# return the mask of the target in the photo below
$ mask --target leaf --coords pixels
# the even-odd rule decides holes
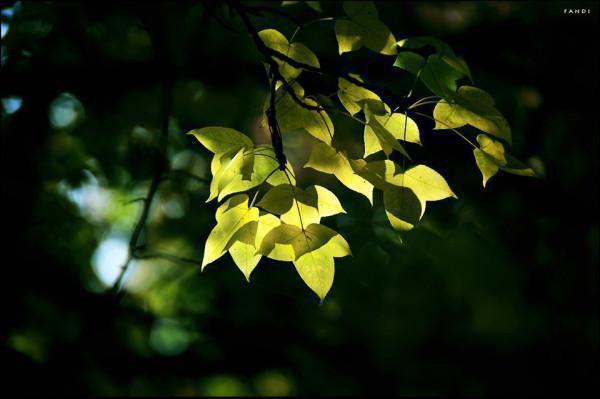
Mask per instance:
[[[398,151],[408,158],[412,159],[403,146],[399,143],[397,138],[387,129],[380,122],[376,115],[371,114],[369,105],[365,105],[364,111],[367,122],[365,129],[365,158],[372,151],[380,147],[388,157],[392,153],[392,148]],[[377,140],[369,139],[374,136]],[[385,118],[381,119],[385,124]]]
[[[265,235],[271,230],[281,224],[280,220],[275,216],[267,213],[259,216],[258,220],[248,223],[238,230],[230,240],[228,247],[229,252],[232,258],[238,267],[249,282],[250,276],[262,257],[257,251]]]
[[[362,177],[356,174],[348,159],[343,153],[336,151],[336,149],[323,143],[319,143],[313,147],[309,160],[304,167],[309,167],[323,173],[332,174],[344,185],[350,189],[363,195],[372,203],[372,199],[373,185]]]
[[[439,55],[435,54],[431,55],[426,59],[416,53],[408,52],[402,52],[397,57],[394,66],[405,70],[411,73],[419,76],[419,78],[432,93],[449,100],[455,97],[457,88],[456,81],[462,77],[463,73],[457,70],[442,59]]]
[[[398,113],[394,113],[383,116],[372,115],[372,117],[388,132],[396,139],[414,143],[421,145],[418,126],[412,119],[404,114]],[[380,140],[376,133],[374,132],[371,124],[367,124],[364,129],[364,145],[365,149],[364,156],[365,158],[370,155],[383,150]]]
[[[392,187],[404,187],[409,188],[416,197],[420,203],[420,214],[419,218],[423,216],[426,208],[426,202],[442,200],[450,197],[457,198],[443,177],[439,173],[425,165],[417,165],[403,172],[400,166],[394,162],[389,160],[378,161],[370,162],[356,172],[364,177],[374,185],[385,192]]]
[[[290,186],[289,184],[284,184],[271,188],[258,203],[257,206],[262,208],[269,212],[280,215],[282,222],[300,227],[309,225],[313,223],[319,223],[321,217],[326,217],[345,212],[336,196],[331,191],[319,186],[312,186],[304,190]]]
[[[458,72],[468,77],[472,82],[472,78],[470,70],[463,58],[457,56],[449,45],[437,38],[429,36],[423,36],[419,37],[404,38],[395,44],[399,47],[407,49],[415,49],[430,46],[435,49],[435,53],[441,57],[441,59]]]
[[[259,37],[264,42],[267,47],[272,49],[287,56],[295,61],[315,67],[320,67],[318,59],[314,53],[307,47],[299,42],[289,43],[286,37],[278,31],[274,29],[266,29],[258,33]],[[289,81],[298,77],[302,71],[301,69],[293,67],[286,62],[274,57],[275,62],[279,65],[279,70],[283,77]]]
[[[222,154],[226,152],[246,147],[248,148],[253,146],[253,142],[249,137],[234,129],[222,127],[204,127],[206,128],[192,130],[187,134],[190,134],[197,138],[199,142],[212,152],[216,154]]]
[[[202,266],[202,269],[209,264],[221,257],[224,253],[230,240],[238,230],[248,223],[258,220],[259,213],[258,208],[248,206],[248,195],[242,194],[231,198],[218,208],[216,215],[217,224],[210,233],[205,244]]]
[[[334,127],[328,115],[325,111],[321,111],[311,110],[304,108],[294,100],[284,88],[280,87],[277,91],[276,97],[277,121],[282,132],[292,131],[302,129],[306,131],[314,137],[330,145],[334,134]],[[316,106],[316,101],[304,97],[304,89],[295,82],[293,86],[299,98],[309,105]]]
[[[264,182],[274,185],[289,183],[284,171],[278,170],[279,164],[275,157],[272,147],[268,146],[258,146],[252,150],[244,153],[244,162],[242,165],[241,172],[234,175],[224,186],[219,188],[218,201],[226,196],[235,193],[246,191],[258,186]],[[246,163],[252,166],[248,176],[243,170]],[[293,173],[288,173],[290,179],[295,185],[295,178]],[[292,165],[288,162],[286,166],[292,172]]]
[[[335,268],[334,261],[334,257],[343,257],[351,254],[350,249],[347,242],[341,235],[337,234],[323,246],[304,255],[294,261],[294,265],[299,274],[308,287],[316,293],[322,302],[333,284]]]
[[[364,46],[373,51],[386,55],[395,55],[397,52],[395,45],[396,39],[387,26],[378,19],[376,9],[372,2],[344,2],[344,9],[349,19],[340,19],[335,22],[335,32],[340,55],[346,52],[357,50]]]
[[[320,13],[322,12],[322,8],[320,2],[318,1],[305,1],[305,4],[309,7],[315,11]]]
[[[215,154],[211,167],[216,169],[213,176],[210,186],[210,192],[209,197],[206,202],[209,202],[215,198],[221,200],[228,195],[249,190],[265,182],[274,185],[287,183],[288,179],[283,171],[278,170],[279,164],[275,157],[272,147],[263,145],[249,149],[245,148],[241,149],[231,157],[227,153],[222,155]],[[293,185],[295,183],[295,179],[292,173],[288,173]],[[292,166],[287,162],[287,168],[292,172]]]
[[[480,147],[473,150],[476,163],[483,177],[483,187],[485,188],[488,180],[496,174],[500,169],[509,173],[525,176],[529,176],[536,177],[537,175],[533,169],[527,165],[508,154],[506,154],[503,144],[499,141],[494,140],[485,135],[481,134],[476,137]]]
[[[493,99],[489,94],[482,90],[471,86],[461,86],[458,91],[454,103],[450,103],[445,100],[440,100],[436,105],[434,109],[433,116],[436,121],[436,125],[434,129],[441,129],[458,128],[468,124],[488,134],[504,139],[510,144],[511,142],[511,130],[509,124],[501,113],[495,108]]]
[[[346,110],[352,115],[354,115],[362,110],[362,105],[358,104],[363,100],[368,99],[376,100],[382,102],[379,96],[373,92],[367,89],[350,82],[343,78],[338,78],[338,84],[339,88],[338,97]],[[354,77],[362,81],[358,76],[352,76]]]
[[[423,211],[420,200],[410,188],[402,187],[388,186],[384,191],[384,205],[388,219],[395,230],[403,231],[407,231],[413,228],[420,219],[423,213]]]

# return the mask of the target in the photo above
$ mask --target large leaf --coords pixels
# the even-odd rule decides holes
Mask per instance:
[[[445,100],[440,100],[436,105],[434,109],[433,116],[436,121],[435,129],[441,129],[458,128],[468,124],[488,134],[504,139],[510,144],[511,142],[511,130],[509,125],[505,118],[495,107],[495,103],[492,97],[484,91],[475,87],[469,86],[461,86],[452,104]]]
[[[341,103],[348,112],[353,115],[362,110],[361,102],[367,99],[371,99],[381,101],[380,97],[372,91],[354,84],[343,78],[338,78],[338,84],[339,88],[338,95]],[[359,76],[352,76],[354,77],[362,81]]]
[[[308,162],[303,166],[312,168],[323,173],[332,174],[343,184],[350,189],[363,195],[372,203],[372,199],[373,185],[364,178],[356,174],[354,169],[345,155],[334,148],[325,144],[321,143],[314,146]]]
[[[510,155],[506,153],[503,145],[500,141],[496,141],[485,135],[481,134],[476,137],[480,147],[473,150],[476,163],[482,175],[483,181],[483,187],[485,187],[488,180],[496,174],[500,169],[509,173],[518,175],[535,177],[537,175],[533,169],[527,165]]]
[[[298,62],[319,68],[320,66],[318,59],[314,53],[306,46],[298,42],[290,43],[285,36],[275,29],[266,29],[259,32],[259,36],[266,46],[281,53]],[[280,72],[287,81],[295,79],[301,73],[301,69],[293,67],[286,62],[274,57],[275,61],[278,63]]]
[[[216,214],[217,224],[213,229],[206,240],[202,265],[202,269],[209,264],[221,257],[227,249],[227,245],[236,232],[248,223],[258,220],[259,212],[258,208],[248,206],[248,196],[244,194],[240,194],[229,199],[219,207]]]
[[[297,226],[307,226],[314,223],[319,223],[321,217],[326,217],[345,212],[336,196],[330,191],[320,186],[311,186],[304,190],[285,184],[271,188],[257,204],[257,206],[267,211],[281,216],[282,222]]]
[[[277,121],[282,132],[291,131],[302,129],[321,141],[330,144],[334,134],[334,127],[328,115],[325,111],[321,111],[311,110],[303,107],[294,100],[284,87],[280,87],[277,91],[276,105]],[[315,100],[304,98],[304,90],[299,84],[294,83],[293,87],[298,97],[307,104],[314,106],[318,105]]]
[[[372,118],[384,129],[392,135],[395,139],[420,144],[420,136],[417,124],[409,117],[401,113],[395,113],[381,116],[373,114]],[[365,125],[364,132],[364,145],[365,149],[364,156],[365,158],[370,155],[378,152],[384,150],[379,137],[373,129],[373,123]]]
[[[222,127],[204,127],[206,128],[192,130],[187,134],[190,134],[197,138],[199,142],[212,152],[216,154],[221,154],[230,151],[246,147],[248,148],[253,146],[253,142],[249,137],[234,129]]]
[[[395,44],[396,40],[394,36],[386,25],[381,22],[378,18],[376,9],[372,2],[363,2],[349,1],[344,3],[344,9],[347,15],[347,19],[340,19],[336,21],[335,30],[340,55],[346,52],[357,50],[364,46],[373,51],[387,55],[395,55],[397,52]]]

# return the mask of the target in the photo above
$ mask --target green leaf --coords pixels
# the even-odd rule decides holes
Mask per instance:
[[[440,56],[442,60],[455,70],[463,75],[468,77],[472,82],[472,78],[470,70],[463,58],[457,56],[449,45],[437,38],[429,36],[422,36],[420,37],[412,37],[403,39],[396,43],[398,47],[406,49],[415,49],[430,46],[434,48],[436,54]]]
[[[480,147],[473,150],[476,163],[482,175],[483,181],[483,186],[485,189],[488,180],[496,174],[500,169],[509,173],[518,175],[536,177],[537,175],[533,169],[509,154],[506,154],[503,144],[499,141],[494,140],[485,135],[481,134],[476,137]]]
[[[493,99],[489,94],[482,90],[471,86],[461,86],[458,91],[454,103],[450,103],[445,100],[440,100],[436,105],[434,109],[433,116],[436,121],[435,129],[443,129],[458,128],[468,124],[488,134],[504,139],[510,144],[511,142],[511,130],[509,124],[501,113],[495,108]]]
[[[375,100],[381,102],[381,100],[379,96],[373,92],[365,88],[356,85],[343,78],[338,78],[338,84],[339,88],[338,97],[345,109],[352,115],[354,115],[363,109],[360,102],[367,99]],[[361,81],[363,81],[357,76],[352,76]]]
[[[388,157],[391,153],[393,149],[395,149],[411,160],[410,156],[402,145],[398,142],[398,138],[393,135],[381,122],[385,123],[388,118],[384,116],[378,118],[378,116],[371,113],[370,108],[366,103],[364,110],[367,122],[365,129],[365,157],[370,154],[379,151],[380,147]],[[393,124],[389,127],[394,128]],[[371,139],[374,136],[376,140]]]
[[[395,45],[396,39],[387,26],[378,19],[376,9],[372,2],[344,2],[344,9],[348,17],[347,19],[340,19],[335,22],[335,32],[338,43],[339,51],[340,55],[346,52],[357,50],[364,46],[373,51],[386,55],[395,55],[397,52]]]
[[[206,128],[192,130],[188,134],[192,135],[197,138],[199,142],[212,152],[216,154],[222,154],[231,151],[238,150],[245,147],[253,147],[253,142],[249,137],[234,129],[223,127],[204,127]]]
[[[275,29],[266,29],[259,32],[258,35],[267,47],[279,52],[298,62],[315,67],[320,67],[319,61],[315,54],[306,46],[298,42],[290,43],[285,36]],[[275,60],[279,66],[279,70],[283,77],[289,81],[298,77],[302,71],[301,69],[293,67],[286,62],[274,57]]]
[[[409,117],[401,113],[394,113],[383,116],[374,115],[372,116],[377,122],[379,124],[397,140],[401,140],[418,144],[421,145],[419,130],[417,124]],[[373,129],[372,124],[367,124],[364,129],[364,145],[365,149],[364,156],[365,158],[370,155],[378,152],[384,150],[381,144],[380,139]]]
[[[288,184],[284,184],[271,188],[258,203],[257,206],[267,211],[281,216],[282,222],[297,226],[307,226],[313,223],[319,223],[321,217],[326,217],[345,212],[336,196],[331,191],[319,186],[313,186],[309,187],[305,190],[293,187]]]
[[[337,149],[325,144],[321,143],[314,146],[310,156],[309,160],[304,167],[309,167],[323,173],[332,174],[344,185],[350,189],[363,195],[372,203],[372,199],[373,185],[362,177],[356,174],[347,157],[342,153],[335,150]]]
[[[257,251],[265,235],[271,230],[281,224],[280,220],[275,216],[267,213],[259,216],[258,221],[253,221],[244,225],[241,229],[238,230],[230,240],[227,247],[231,256],[235,263],[249,282],[250,276],[262,257]]]
[[[388,219],[395,230],[403,231],[407,231],[413,228],[420,219],[423,213],[423,211],[420,200],[410,188],[404,187],[388,186],[384,191],[384,205]]]
[[[457,70],[442,59],[442,57],[436,54],[430,55],[426,60],[421,56],[415,53],[407,52],[402,52],[397,57],[394,66],[406,70],[411,73],[419,76],[419,78],[432,93],[449,100],[455,97],[457,88],[456,81],[462,77],[463,73]]]
[[[334,134],[334,127],[328,115],[325,111],[321,111],[311,110],[304,108],[294,100],[284,88],[280,87],[277,91],[276,98],[277,120],[280,128],[282,132],[293,131],[303,129],[317,139],[330,145]],[[304,98],[304,90],[297,82],[293,86],[299,98],[309,105],[316,106],[316,101],[308,98]]]
[[[218,208],[216,215],[217,224],[210,233],[205,244],[202,268],[221,257],[227,249],[227,245],[236,232],[248,223],[258,220],[259,212],[258,208],[248,207],[248,195],[242,194],[231,198]]]
[[[216,169],[213,173],[213,178],[210,185],[210,195],[206,202],[208,202],[218,197],[219,201],[228,195],[249,190],[265,182],[276,185],[289,182],[284,171],[278,170],[279,164],[275,157],[274,151],[271,146],[262,145],[250,149],[242,148],[231,157],[228,153],[221,155],[215,154],[210,167]],[[293,185],[295,180],[293,173],[288,173]],[[292,172],[292,166],[287,162],[287,168]]]

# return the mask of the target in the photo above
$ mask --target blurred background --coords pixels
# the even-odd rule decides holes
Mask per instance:
[[[428,119],[418,119],[424,147],[409,146],[415,158],[441,172],[460,199],[430,203],[420,226],[398,239],[385,219],[379,194],[372,209],[364,198],[340,185],[333,177],[301,169],[314,143],[306,134],[284,136],[286,149],[302,186],[321,183],[336,193],[349,214],[324,220],[347,238],[355,256],[337,259],[334,286],[322,306],[290,264],[262,260],[248,284],[227,255],[199,273],[204,242],[214,224],[215,201],[207,204],[211,154],[185,133],[190,129],[213,125],[237,128],[262,144],[269,138],[259,123],[268,88],[261,59],[238,19],[220,2],[2,2],[1,81],[2,122],[3,286],[5,313],[0,334],[5,372],[4,390],[33,394],[155,395],[440,394],[568,394],[598,391],[598,268],[598,115],[598,3],[510,2],[377,2],[380,17],[398,37],[433,35],[449,43],[470,64],[475,84],[492,94],[514,129],[512,154],[546,172],[543,180],[498,173],[483,190],[470,147],[449,131],[433,131]],[[339,57],[332,23],[326,20],[301,31],[295,38],[313,49],[323,65],[341,66],[403,94],[413,77],[391,66],[393,58],[362,50]],[[108,292],[127,256],[128,243],[161,155],[167,172],[157,190],[141,240],[145,256],[130,263],[119,300]],[[337,143],[356,157],[362,152],[362,129],[349,119],[333,116]],[[280,7],[301,21],[343,15],[340,2],[321,2],[322,15],[301,2]],[[286,17],[265,13],[251,17],[258,28],[274,27],[290,38],[296,26]],[[336,82],[306,81],[307,92],[332,92]],[[590,14],[564,15],[564,8],[590,9]],[[160,134],[167,114],[168,135]],[[277,7],[281,4],[261,2],[251,5]],[[423,86],[417,86],[417,96],[427,95]]]

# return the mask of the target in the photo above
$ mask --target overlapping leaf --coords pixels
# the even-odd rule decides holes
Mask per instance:
[[[435,129],[441,129],[458,128],[468,124],[484,132],[505,140],[510,144],[511,142],[511,130],[509,125],[505,118],[495,107],[495,103],[492,97],[484,91],[478,88],[470,86],[461,86],[458,91],[452,103],[445,100],[440,100],[436,105],[434,109],[433,116],[436,121]]]
[[[347,18],[337,20],[335,26],[335,32],[338,43],[339,54],[357,50],[364,46],[373,51],[387,55],[395,55],[397,52],[395,44],[396,40],[394,36],[386,25],[378,19],[377,11],[372,2],[366,1],[346,1],[343,5]]]
[[[321,143],[314,146],[308,162],[303,167],[309,167],[323,173],[332,174],[343,184],[350,189],[363,195],[372,203],[373,185],[364,178],[358,175],[355,171],[346,155],[337,151],[334,147]],[[356,164],[365,165],[365,160],[353,160]]]
[[[244,194],[240,194],[232,197],[222,204],[217,211],[216,215],[217,223],[209,235],[205,244],[202,266],[202,269],[209,264],[221,257],[228,248],[228,244],[235,233],[247,224],[253,221],[257,221],[259,216],[259,209],[254,207],[249,207],[248,200],[248,196]]]
[[[283,132],[303,129],[317,139],[330,145],[334,134],[334,126],[329,116],[324,110],[318,111],[305,108],[294,100],[284,87],[280,87],[277,91],[276,98],[277,120],[280,128]],[[316,106],[317,102],[309,98],[304,98],[304,90],[298,83],[294,83],[293,87],[297,96],[304,102],[312,106]]]
[[[415,121],[401,113],[395,113],[381,116],[377,115],[373,115],[369,124],[365,125],[364,132],[364,157],[365,157],[383,150],[388,155],[391,151],[392,146],[386,142],[391,139],[389,135],[382,136],[381,129],[385,130],[392,136],[394,140],[401,140],[418,144],[421,144],[419,130]]]
[[[348,244],[342,236],[328,227],[318,224],[310,224],[304,230],[298,226],[286,224],[282,224],[269,232],[263,239],[259,251],[263,255],[280,261],[293,261],[298,272],[305,283],[323,300],[332,285],[334,273],[334,263],[333,258],[346,256],[351,254]]]
[[[362,110],[361,102],[368,99],[375,100],[381,102],[381,98],[375,93],[365,88],[359,86],[343,78],[338,78],[338,85],[339,89],[337,94],[340,101],[346,110],[352,115],[357,113]],[[360,77],[354,74],[353,77],[361,81]]]
[[[310,186],[305,190],[286,184],[281,184],[270,189],[258,203],[257,206],[271,213],[279,215],[284,223],[301,227],[320,222],[321,217],[326,217],[345,212],[335,194],[323,187],[319,186]]]
[[[494,140],[485,135],[481,134],[476,137],[480,147],[473,150],[476,163],[483,177],[483,187],[485,187],[488,180],[496,174],[500,169],[509,173],[525,176],[538,176],[532,168],[510,155],[506,153],[503,144],[499,141]]]
[[[297,42],[290,43],[286,37],[278,31],[274,29],[266,29],[259,32],[259,36],[266,46],[278,52],[283,54],[296,61],[305,64],[318,68],[320,65],[317,56],[307,47],[301,43]],[[286,80],[292,80],[299,76],[303,69],[293,67],[286,62],[274,57],[279,67],[279,71]]]

